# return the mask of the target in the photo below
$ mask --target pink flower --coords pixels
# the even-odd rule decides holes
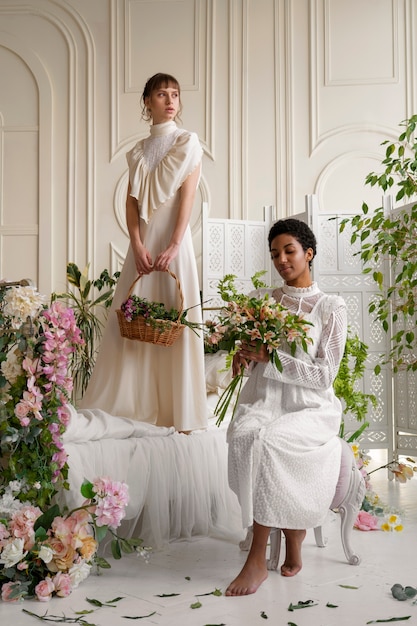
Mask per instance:
[[[55,590],[54,584],[51,578],[48,577],[36,585],[35,590],[35,595],[39,601],[45,602],[50,600]]]
[[[29,505],[26,505],[14,513],[10,522],[9,528],[13,537],[24,539],[24,549],[29,550],[33,547],[35,539],[34,526],[35,522],[42,514],[41,508]]]
[[[93,483],[94,490],[97,495],[97,503],[95,512],[96,518],[96,522],[98,526],[109,526],[116,529],[120,524],[125,515],[125,508],[129,500],[128,487],[126,483],[113,481],[107,478],[97,478]]]
[[[56,594],[60,597],[68,597],[72,591],[72,587],[71,578],[69,575],[62,572],[58,572],[53,579],[53,583]]]
[[[62,517],[55,517],[51,525],[51,531],[53,532],[53,536],[61,542],[65,547],[72,546],[73,540],[73,534],[75,522],[74,518],[71,516],[66,518]]]
[[[7,528],[4,524],[0,522],[0,546],[1,548],[2,544],[1,542],[11,536]]]
[[[354,526],[356,528],[363,531],[378,530],[378,520],[375,516],[370,513],[366,511],[360,510],[358,513]]]
[[[1,597],[4,602],[16,602],[22,599],[25,594],[22,591],[20,594],[19,589],[22,583],[18,582],[8,582],[2,584],[1,591]]]

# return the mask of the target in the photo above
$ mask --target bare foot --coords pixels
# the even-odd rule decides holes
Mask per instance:
[[[283,576],[290,577],[295,576],[302,568],[301,550],[302,544],[306,534],[306,530],[283,530],[286,540],[286,555],[285,560],[281,568],[281,573]]]
[[[226,596],[238,596],[249,595],[255,593],[264,580],[267,578],[267,574],[266,561],[262,565],[252,561],[247,561],[239,574],[229,585],[225,593]]]

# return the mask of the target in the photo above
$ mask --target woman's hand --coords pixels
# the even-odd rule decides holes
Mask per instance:
[[[157,271],[165,271],[169,269],[169,266],[173,259],[177,256],[179,249],[179,244],[170,244],[165,250],[158,254],[155,260],[154,264],[153,269]]]
[[[251,361],[258,362],[269,362],[270,357],[265,344],[255,341],[248,344],[243,342],[238,352],[234,355],[232,365],[232,371],[233,377],[237,376],[241,371],[242,366],[247,369],[250,365]]]
[[[134,250],[134,254],[136,269],[139,275],[149,274],[155,269],[152,262],[152,258],[148,250],[147,250],[143,245]]]

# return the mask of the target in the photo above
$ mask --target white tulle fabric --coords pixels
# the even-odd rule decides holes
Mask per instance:
[[[305,290],[285,286],[269,291],[276,300],[295,312],[304,313],[305,319],[314,323],[308,332],[313,342],[306,353],[300,348],[293,357],[286,351],[278,351],[284,369],[281,373],[271,364],[257,364],[253,369],[242,391],[236,415],[228,430],[229,454],[229,482],[241,505],[243,526],[248,527],[255,521],[266,526],[293,529],[311,528],[322,524],[334,495],[340,468],[341,451],[338,436],[342,407],[333,390],[332,384],[343,355],[347,329],[345,302],[338,296],[324,295],[315,283]]]
[[[227,480],[227,449],[225,429],[218,429],[214,424],[206,431],[197,431],[189,435],[179,434],[172,428],[163,428],[125,418],[117,418],[101,410],[77,410],[71,406],[70,424],[64,436],[64,446],[68,455],[70,491],[60,491],[57,502],[71,509],[82,504],[84,499],[79,491],[85,478],[91,480],[99,476],[107,476],[113,479],[128,483],[130,499],[119,533],[123,537],[137,536],[154,549],[160,549],[170,541],[181,538],[188,539],[199,536],[211,536],[237,542],[243,538],[240,522],[240,509],[235,494],[230,490]]]

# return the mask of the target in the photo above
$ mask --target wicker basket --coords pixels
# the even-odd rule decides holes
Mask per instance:
[[[121,336],[125,338],[154,344],[167,347],[171,346],[181,335],[185,327],[180,321],[183,310],[183,303],[184,299],[180,283],[176,275],[169,270],[165,270],[176,282],[180,297],[180,306],[177,321],[163,320],[154,319],[152,324],[145,317],[139,316],[131,321],[127,320],[122,309],[116,309]],[[129,298],[136,283],[143,276],[138,276],[132,284],[130,288],[126,299]]]

